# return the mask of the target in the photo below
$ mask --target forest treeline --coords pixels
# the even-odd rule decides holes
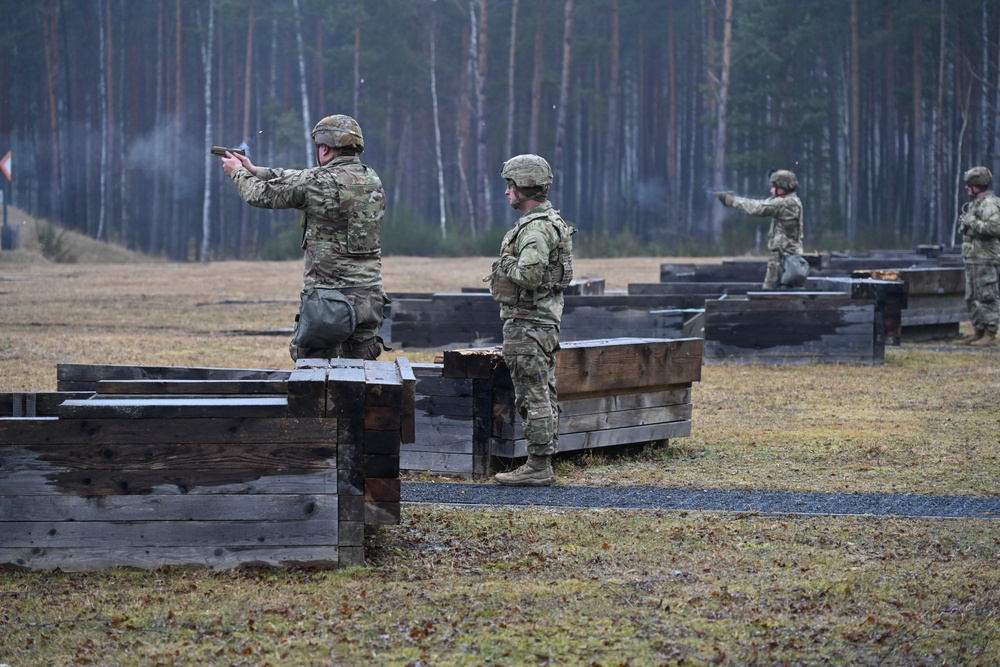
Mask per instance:
[[[259,0],[0,0],[0,155],[12,151],[8,202],[92,236],[181,261],[257,257],[281,238],[294,238],[298,213],[254,210],[240,201],[208,147],[245,144],[256,165],[303,168],[315,162],[309,131],[321,117],[342,112],[358,118],[367,141],[363,160],[381,173],[388,195],[387,252],[491,252],[511,219],[499,166],[510,155],[529,152],[545,155],[555,169],[554,203],[576,227],[585,253],[628,247],[664,252],[743,252],[758,249],[766,225],[723,209],[712,196],[718,189],[766,197],[768,170],[788,167],[800,176],[807,250],[882,248],[953,242],[963,169],[981,163],[1000,173],[1000,0]]]

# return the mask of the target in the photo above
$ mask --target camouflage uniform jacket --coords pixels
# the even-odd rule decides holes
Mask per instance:
[[[963,260],[971,264],[1000,264],[1000,200],[991,190],[966,204],[959,220],[959,229],[963,236],[962,251]]]
[[[539,324],[559,326],[563,311],[564,301],[562,289],[553,289],[553,285],[559,280],[553,276],[557,272],[561,274],[560,259],[568,262],[571,269],[571,236],[575,230],[564,221],[549,201],[545,201],[521,216],[512,229],[507,232],[501,246],[500,270],[518,286],[517,304],[509,305],[501,304],[501,318],[506,321],[517,319]],[[561,240],[567,256],[561,257],[564,251],[559,249]]]
[[[748,215],[759,217],[772,217],[768,238],[768,249],[786,254],[801,255],[803,251],[802,240],[803,236],[802,205],[798,196],[793,193],[782,196],[773,196],[763,200],[758,200],[734,196],[732,206]]]
[[[236,169],[231,176],[241,197],[252,206],[274,209],[297,209],[303,211],[304,287],[344,288],[349,287],[381,287],[381,258],[380,229],[385,210],[385,194],[379,177],[373,169],[361,163],[357,156],[340,156],[323,166],[302,170],[258,167],[255,176],[244,168]]]

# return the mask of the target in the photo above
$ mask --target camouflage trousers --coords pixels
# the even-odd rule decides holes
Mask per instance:
[[[779,250],[772,250],[768,258],[766,273],[762,288],[766,290],[775,290],[781,287],[780,283],[783,267],[783,253]]]
[[[503,329],[503,357],[510,371],[515,393],[515,406],[522,419],[528,453],[538,456],[552,455],[558,451],[558,434],[559,412],[555,372],[556,354],[559,349],[558,327],[535,324],[519,320],[506,320]]]
[[[998,290],[998,281],[1000,281],[1000,265],[994,264],[974,264],[966,263],[965,268],[965,298],[971,323],[977,332],[997,332],[1000,325],[1000,290]]]
[[[381,338],[377,335],[384,322],[384,307],[390,300],[381,288],[375,288],[347,288],[340,290],[350,302],[355,311],[356,325],[353,333],[346,341],[333,348],[306,348],[290,343],[289,352],[292,359],[309,358],[339,358],[376,360],[384,349],[388,349]]]

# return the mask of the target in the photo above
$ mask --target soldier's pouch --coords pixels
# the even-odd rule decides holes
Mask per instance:
[[[782,263],[782,272],[780,281],[782,286],[792,288],[800,287],[805,284],[809,274],[809,266],[807,261],[803,256],[795,254],[784,255]]]
[[[518,285],[511,280],[500,268],[500,258],[493,262],[491,274],[482,280],[490,282],[490,293],[494,300],[503,305],[513,306],[517,304],[518,300]]]
[[[356,324],[356,313],[351,303],[340,291],[333,289],[308,287],[302,291],[298,321],[295,328],[293,345],[306,348],[327,348],[335,346],[347,340],[354,331]]]

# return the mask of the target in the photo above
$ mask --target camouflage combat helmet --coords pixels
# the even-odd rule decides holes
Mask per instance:
[[[977,166],[971,168],[964,173],[963,179],[966,184],[982,187],[989,187],[993,179],[992,174],[989,169],[984,166]]]
[[[797,189],[799,184],[796,176],[792,171],[783,169],[772,170],[769,174],[769,181],[772,186],[781,188],[788,192],[793,192]]]
[[[317,145],[326,145],[333,148],[352,147],[364,151],[364,141],[361,129],[356,120],[346,115],[332,115],[319,121],[312,132],[312,138]]]
[[[511,181],[519,188],[541,187],[546,188],[553,182],[553,174],[549,164],[544,158],[533,154],[525,154],[512,157],[503,164],[500,174],[505,180]]]

